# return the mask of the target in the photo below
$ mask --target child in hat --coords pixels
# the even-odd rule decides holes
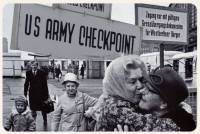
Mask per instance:
[[[36,124],[34,118],[32,116],[31,112],[27,106],[28,106],[28,102],[24,96],[20,96],[16,98],[15,99],[15,106],[12,111],[9,115],[5,123],[4,127],[8,132],[9,130],[16,131],[35,131],[36,129]]]

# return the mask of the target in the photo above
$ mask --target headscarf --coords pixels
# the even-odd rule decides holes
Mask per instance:
[[[116,59],[112,61],[109,65],[106,70],[104,79],[103,80],[103,92],[99,98],[98,101],[90,112],[89,114],[96,120],[99,120],[99,114],[101,110],[101,109],[105,103],[106,99],[110,96],[117,96],[122,98],[133,103],[135,103],[135,95],[134,93],[127,90],[125,85],[127,74],[126,72],[128,72],[130,67],[131,68],[137,69],[140,68],[144,77],[147,77],[147,73],[146,72],[144,63],[140,60],[138,56],[134,55],[130,55],[128,56],[123,56]]]
[[[105,76],[103,80],[103,94],[114,96],[119,96],[129,101],[134,103],[134,93],[131,92],[127,90],[125,85],[126,81],[127,73],[130,69],[136,69],[140,68],[142,72],[142,75],[145,76],[147,75],[146,72],[144,63],[140,60],[139,56],[133,55],[129,55],[127,56],[123,56],[116,59],[111,62],[107,69],[105,73]]]

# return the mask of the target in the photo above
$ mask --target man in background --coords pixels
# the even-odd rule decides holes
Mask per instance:
[[[43,121],[44,119],[44,124],[46,127],[47,123],[47,115],[44,111],[43,107],[44,101],[46,101],[49,97],[49,95],[47,83],[47,78],[45,72],[41,70],[38,68],[38,64],[36,61],[32,61],[31,64],[31,70],[28,70],[26,73],[26,77],[24,85],[24,94],[26,98],[28,94],[29,96],[29,102],[30,108],[32,112],[32,116],[36,119],[37,115],[37,111],[42,111]]]

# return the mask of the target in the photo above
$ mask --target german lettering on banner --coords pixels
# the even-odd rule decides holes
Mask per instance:
[[[188,23],[187,12],[183,10],[171,9],[173,8],[159,6],[142,4],[136,4],[136,23],[137,25],[142,27],[143,31],[142,36],[144,41],[153,41],[161,43],[163,42],[175,44],[173,43],[186,44],[187,44],[188,40],[187,36],[188,34]]]

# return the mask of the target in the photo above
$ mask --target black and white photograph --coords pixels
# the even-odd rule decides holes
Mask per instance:
[[[83,3],[8,3],[4,4],[2,22],[3,26],[2,35],[2,104],[1,127],[5,133],[12,132],[108,132],[123,132],[127,131],[136,132],[196,132],[197,124],[197,34],[197,6],[193,3],[170,3],[165,2],[139,3],[134,2],[128,3]]]

